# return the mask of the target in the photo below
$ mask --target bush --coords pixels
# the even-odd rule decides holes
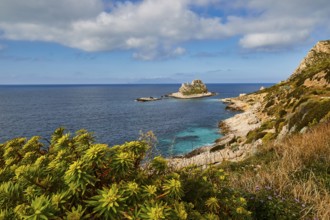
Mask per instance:
[[[85,130],[80,130],[73,137],[61,128],[55,131],[48,146],[43,144],[40,137],[33,137],[29,140],[22,138],[17,138],[0,145],[0,219],[204,219],[206,215],[210,220],[218,217],[236,219],[249,219],[251,213],[246,210],[247,205],[241,198],[241,194],[225,186],[227,175],[223,170],[213,168],[205,169],[191,167],[175,171],[168,165],[167,160],[159,156],[149,161],[145,159],[150,149],[150,138],[146,137],[138,141],[134,141],[111,147],[104,144],[94,143],[93,136]]]
[[[252,142],[262,138],[268,133],[266,132],[259,131],[259,129],[256,129],[251,131],[247,134],[247,138],[246,143],[252,143]]]
[[[289,196],[283,197],[285,196],[281,195],[275,190],[268,186],[264,187],[265,188],[259,187],[256,188],[256,193],[249,195],[248,206],[249,210],[251,210],[253,214],[253,218],[256,219],[300,219],[302,216],[301,211],[306,205],[298,200],[293,198]]]
[[[262,139],[263,143],[266,143],[270,141],[275,139],[277,135],[275,134],[277,133],[267,133]]]
[[[314,121],[318,122],[327,115],[330,110],[330,100],[323,100],[319,101],[311,101],[300,106],[300,107],[297,111],[292,117],[289,121],[289,128],[291,128],[296,125],[296,131],[300,131],[303,127],[310,125]]]

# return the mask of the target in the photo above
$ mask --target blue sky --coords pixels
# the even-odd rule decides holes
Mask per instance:
[[[124,83],[179,83],[199,78],[208,83],[230,83],[277,82],[285,79],[291,74],[308,51],[318,40],[330,39],[330,2],[326,0],[209,0],[141,0],[137,1],[85,0],[59,0],[55,1],[41,0],[1,0],[0,5],[0,84],[101,84]]]

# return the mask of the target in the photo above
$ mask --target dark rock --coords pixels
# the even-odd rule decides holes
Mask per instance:
[[[224,122],[222,121],[220,121],[218,125],[218,126],[221,130],[222,135],[223,134],[227,134],[230,130],[229,126]]]
[[[210,147],[206,146],[202,147],[201,147],[194,150],[184,155],[184,158],[190,158],[196,156],[209,150]]]
[[[221,150],[222,150],[226,147],[225,146],[224,144],[218,144],[216,145],[210,149],[210,152],[215,152]]]
[[[137,98],[136,101],[143,102],[155,101],[162,100],[160,98],[148,97],[140,97],[142,98]]]

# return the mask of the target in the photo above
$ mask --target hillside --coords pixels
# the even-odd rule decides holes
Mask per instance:
[[[237,190],[245,193],[248,200],[248,210],[253,213],[253,219],[316,219],[329,220],[330,218],[330,144],[330,122],[322,123],[311,128],[304,134],[296,133],[282,141],[275,143],[271,141],[267,144],[260,145],[254,154],[238,162],[225,161],[219,167],[229,173],[229,185],[232,190]]]
[[[213,148],[225,147],[225,149],[245,149],[250,152],[232,162],[224,162],[219,166],[231,174],[230,183],[232,188],[251,193],[251,202],[256,209],[254,219],[330,219],[330,157],[330,129],[329,125],[330,117],[330,40],[318,42],[309,52],[291,76],[286,80],[269,88],[250,94],[223,100],[232,109],[244,112],[222,122],[221,126],[226,135],[223,140],[231,136],[231,141],[220,142]]]
[[[224,100],[229,103],[230,108],[246,111],[252,114],[249,118],[250,121],[245,128],[246,132],[237,135],[242,139],[240,143],[266,142],[275,139],[279,140],[290,134],[298,132],[304,133],[310,127],[320,122],[327,121],[330,117],[330,41],[319,41],[310,51],[289,79],[269,88],[258,91],[258,92],[235,98]],[[229,126],[229,133],[230,131],[231,120],[222,123],[223,127]]]

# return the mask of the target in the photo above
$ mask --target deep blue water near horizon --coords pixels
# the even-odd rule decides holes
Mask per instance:
[[[94,133],[97,142],[112,145],[121,144],[127,141],[136,140],[139,136],[140,131],[145,132],[151,130],[155,133],[159,142],[157,148],[165,156],[182,154],[204,145],[212,144],[216,139],[221,137],[218,128],[218,122],[234,115],[236,113],[225,109],[225,105],[218,99],[237,96],[241,93],[247,93],[256,91],[262,86],[269,86],[273,84],[207,84],[209,91],[218,92],[216,96],[200,99],[185,100],[169,98],[158,101],[141,103],[133,100],[140,97],[158,97],[178,90],[180,84],[146,85],[52,85],[16,86],[0,86],[0,143],[16,137],[30,137],[36,135],[49,139],[55,129],[62,126],[72,133],[82,128]]]

